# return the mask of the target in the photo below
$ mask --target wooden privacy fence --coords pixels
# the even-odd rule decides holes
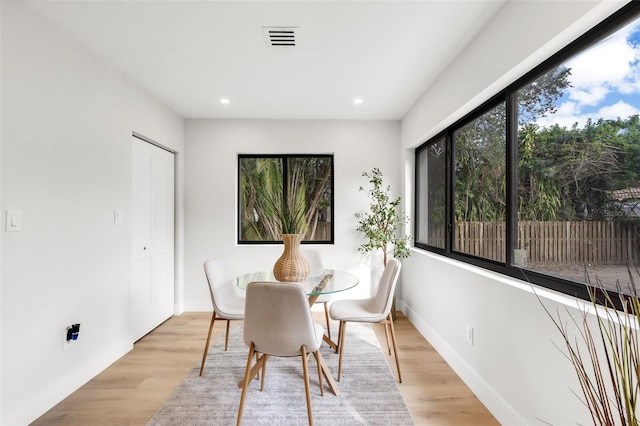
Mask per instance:
[[[551,221],[547,222],[529,221],[520,221],[518,227],[516,260],[520,258],[530,265],[587,264],[598,264],[619,265],[638,262],[640,258],[640,227],[636,222],[596,221]],[[505,245],[505,224],[500,222],[462,222],[456,224],[454,239],[454,250],[481,257],[498,261],[504,261]],[[444,247],[444,235],[434,235],[429,243]]]
[[[572,222],[520,222],[518,232],[518,248],[525,250],[527,254],[527,262],[534,264],[622,264],[634,263],[638,261],[638,252],[640,248],[640,229],[637,224],[629,222],[605,221],[574,221]]]

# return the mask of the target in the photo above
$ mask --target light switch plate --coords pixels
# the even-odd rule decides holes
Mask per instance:
[[[7,232],[14,232],[21,231],[21,210],[13,209],[7,209],[6,212],[6,228],[5,228]]]

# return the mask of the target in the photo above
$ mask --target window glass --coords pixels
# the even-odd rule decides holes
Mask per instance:
[[[627,264],[638,262],[640,207],[640,82],[640,21],[635,20],[603,40],[580,52],[518,91],[518,229],[513,262],[517,266],[580,282],[599,282],[614,290],[617,281],[629,291]]]
[[[505,235],[506,195],[505,187],[506,153],[506,129],[505,104],[501,103],[453,132],[454,156],[454,217],[453,250],[479,257],[499,261],[505,261]]]
[[[446,241],[446,196],[445,192],[446,186],[446,158],[445,139],[443,138],[427,146],[417,154],[417,172],[419,192],[417,194],[417,224],[416,241],[435,247],[444,249]]]
[[[295,227],[305,233],[304,241],[323,242],[333,242],[332,214],[333,204],[333,157],[329,155],[275,155],[269,156],[239,155],[239,243],[272,242],[280,241],[283,230],[282,215],[288,216],[288,223],[299,222],[302,226]],[[284,229],[285,234],[294,231]]]

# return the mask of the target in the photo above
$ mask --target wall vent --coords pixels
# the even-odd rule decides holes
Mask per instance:
[[[268,46],[279,47],[295,47],[296,43],[296,33],[299,27],[262,27],[265,40]]]

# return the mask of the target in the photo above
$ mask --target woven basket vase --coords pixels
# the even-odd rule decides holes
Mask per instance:
[[[300,254],[300,243],[304,237],[304,234],[283,234],[282,237],[284,245],[284,252],[276,262],[273,269],[274,276],[278,281],[287,282],[298,282],[303,281],[308,277],[310,269],[307,260]]]

